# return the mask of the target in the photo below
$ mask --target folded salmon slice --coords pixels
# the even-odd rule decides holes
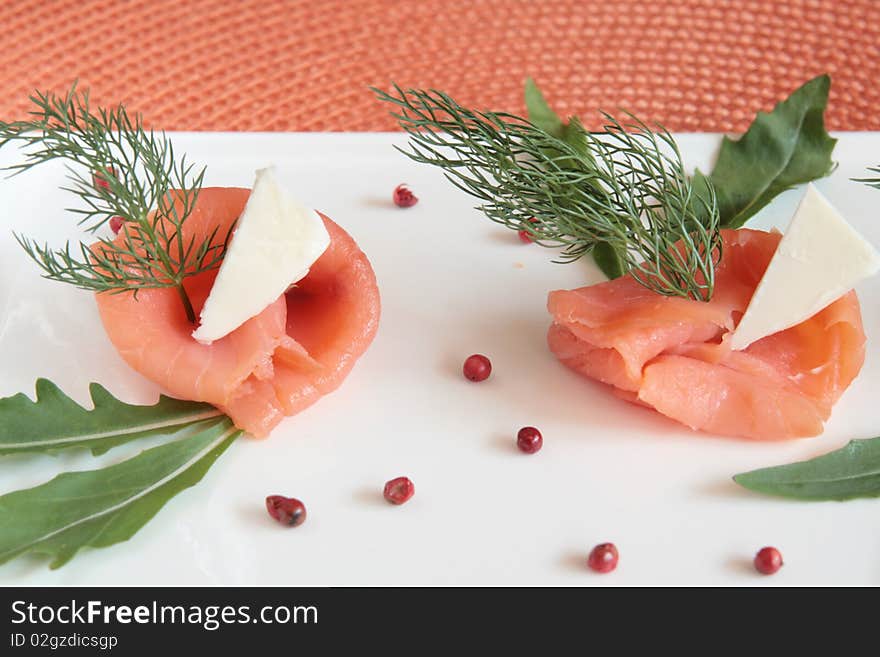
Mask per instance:
[[[695,429],[718,434],[768,440],[819,435],[835,403],[861,369],[865,355],[865,339],[857,294],[850,292],[801,324],[759,340],[743,351],[730,351],[725,338],[744,312],[781,238],[781,234],[744,229],[722,231],[723,257],[716,271],[716,289],[710,303],[657,295],[628,276],[585,288],[550,292],[548,307],[555,320],[548,333],[549,347],[567,367],[612,386],[620,397],[652,408]]]
[[[124,360],[134,369],[178,398],[209,402],[227,413],[238,427],[259,438],[267,435],[284,417],[299,412],[339,386],[371,342],[378,328],[380,301],[374,271],[354,240],[330,219],[321,214],[331,238],[330,245],[304,279],[260,313],[223,338],[205,346],[191,338],[192,328],[175,289],[148,289],[133,293],[95,295],[106,333]],[[203,238],[217,230],[218,239],[223,239],[244,208],[250,191],[243,188],[206,188],[201,190],[195,209],[185,223],[185,238]],[[207,297],[217,273],[212,271],[185,279],[185,287],[198,314]]]

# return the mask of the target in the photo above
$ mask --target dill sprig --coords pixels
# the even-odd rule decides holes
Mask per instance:
[[[880,166],[875,167],[869,167],[868,171],[878,176],[869,178],[852,178],[853,181],[867,184],[869,186],[874,187],[880,189]]]
[[[125,220],[117,240],[99,237],[91,244],[66,245],[59,250],[15,233],[16,240],[42,269],[44,277],[95,292],[119,293],[149,288],[176,288],[191,323],[197,319],[183,284],[185,278],[219,267],[224,255],[228,235],[217,237],[216,230],[204,239],[186,238],[182,227],[192,213],[204,178],[204,167],[196,172],[185,156],[177,157],[165,133],[145,129],[140,115],[129,116],[122,104],[110,109],[91,107],[88,92],[78,92],[75,84],[65,96],[38,92],[29,97],[35,107],[29,120],[0,123],[0,147],[15,141],[25,148],[24,162],[5,168],[15,176],[49,160],[66,160],[68,185],[62,188],[78,196],[83,206],[67,209],[79,216],[78,224],[92,234],[115,216]]]
[[[709,301],[714,288],[715,267],[721,256],[718,210],[713,186],[702,177],[700,193],[685,172],[678,147],[670,134],[660,126],[653,130],[630,114],[625,124],[606,113],[607,127],[600,135],[583,132],[584,149],[573,145],[510,113],[476,111],[463,107],[446,94],[435,90],[404,90],[394,84],[394,94],[373,88],[378,98],[395,106],[392,114],[410,137],[410,150],[398,149],[414,161],[439,166],[454,185],[483,202],[477,207],[492,220],[515,230],[525,230],[542,246],[562,246],[560,262],[574,261],[605,242],[619,255],[626,270],[643,285],[663,295]]]

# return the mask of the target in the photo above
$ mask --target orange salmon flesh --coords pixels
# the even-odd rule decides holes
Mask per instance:
[[[100,316],[109,338],[123,359],[135,370],[178,398],[211,403],[230,416],[236,426],[257,437],[264,437],[286,416],[294,415],[338,387],[373,340],[378,327],[380,312],[379,292],[372,266],[352,238],[331,220],[321,214],[330,236],[330,245],[305,278],[260,313],[223,338],[208,345],[200,344],[190,336],[195,327],[189,322],[176,289],[140,289],[136,299],[132,292],[96,295]],[[234,188],[202,188],[194,210],[185,223],[184,239],[205,239],[216,227],[221,240],[244,209],[250,190]],[[216,270],[187,278],[184,284],[197,314],[201,309],[217,275]]]
[[[723,257],[716,270],[716,288],[710,303],[659,295],[641,286],[630,276],[587,287],[550,292],[548,307],[555,320],[548,333],[549,348],[569,368],[611,386],[616,394],[628,400],[649,407],[698,431],[762,440],[778,440],[819,435],[835,403],[860,371],[865,357],[865,338],[858,299],[851,291],[799,325],[763,338],[742,351],[731,351],[724,338],[742,316],[781,239],[781,234],[742,229],[722,231]]]

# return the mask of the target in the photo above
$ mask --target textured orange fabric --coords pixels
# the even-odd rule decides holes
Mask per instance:
[[[171,130],[389,130],[396,125],[366,88],[370,85],[386,87],[392,79],[405,86],[429,86],[447,91],[462,102],[484,108],[523,112],[522,83],[527,74],[534,77],[560,112],[580,115],[588,126],[597,126],[596,109],[626,109],[678,131],[742,131],[758,109],[767,109],[809,77],[828,71],[833,80],[828,120],[831,129],[880,131],[880,0],[424,0],[409,2],[389,0],[213,0],[3,0],[0,4],[0,118],[21,118],[28,108],[26,97],[35,88],[63,91],[75,77],[102,103],[121,101],[143,113],[149,123]]]

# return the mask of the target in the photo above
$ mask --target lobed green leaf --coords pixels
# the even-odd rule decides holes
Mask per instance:
[[[571,117],[567,123],[563,121],[549,105],[537,85],[532,78],[527,78],[525,85],[525,101],[528,113],[528,118],[530,122],[554,137],[566,143],[581,155],[588,155],[589,151],[585,137],[585,131],[576,117]]]
[[[99,384],[90,384],[90,394],[94,407],[91,411],[76,403],[53,383],[45,379],[37,379],[35,402],[22,393],[0,399],[0,455],[33,452],[50,452],[72,448],[88,448],[97,456],[115,446],[146,436],[168,434],[194,422],[221,416],[221,412],[209,404],[173,399],[162,395],[156,404],[147,406],[128,404],[118,400]]]
[[[813,459],[786,465],[766,468],[736,475],[734,481],[747,489],[770,495],[803,500],[831,500],[840,501],[858,498],[869,498],[880,497],[880,437],[871,439],[851,441],[842,448]]]
[[[59,568],[72,559],[79,550],[87,546],[101,548],[128,540],[142,527],[175,495],[199,482],[210,467],[240,433],[227,417],[203,423],[200,433],[152,448],[118,464],[95,470],[64,473],[41,485],[0,496],[0,564],[26,553],[42,554],[51,557],[50,569]]]
[[[725,136],[714,168],[708,178],[715,188],[722,228],[739,228],[780,193],[790,188],[828,175],[834,167],[831,157],[836,141],[825,130],[824,117],[830,86],[830,76],[823,75],[810,80],[777,105],[771,113],[759,112],[746,133],[736,142]]]

